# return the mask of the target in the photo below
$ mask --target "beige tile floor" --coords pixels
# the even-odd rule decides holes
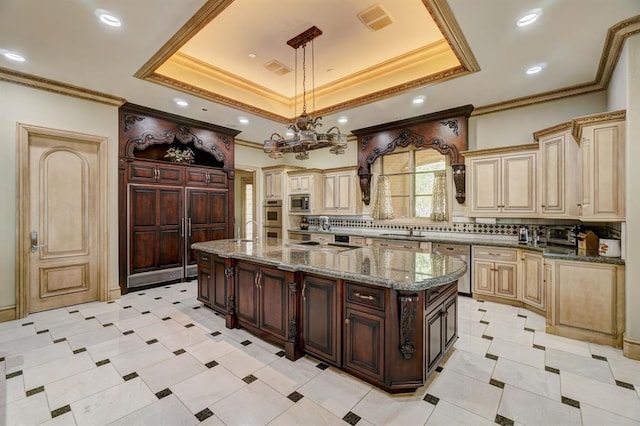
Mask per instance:
[[[247,425],[329,425],[333,424],[388,425],[520,424],[525,425],[640,425],[640,362],[625,359],[618,349],[545,334],[543,317],[524,309],[459,297],[459,337],[453,352],[428,386],[410,394],[390,395],[336,369],[305,356],[294,363],[282,357],[281,349],[261,340],[240,329],[225,329],[224,320],[195,300],[196,282],[192,282],[133,292],[112,303],[97,302],[39,313],[20,320],[0,324],[0,425]]]

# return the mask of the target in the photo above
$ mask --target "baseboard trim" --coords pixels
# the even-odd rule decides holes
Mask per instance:
[[[640,341],[629,337],[625,333],[623,336],[623,355],[628,358],[636,360],[640,360]]]
[[[11,321],[16,319],[16,306],[14,305],[12,306],[0,308],[0,322],[4,322]]]
[[[118,287],[110,288],[108,294],[108,300],[110,301],[119,299],[121,296],[121,290],[119,286]]]

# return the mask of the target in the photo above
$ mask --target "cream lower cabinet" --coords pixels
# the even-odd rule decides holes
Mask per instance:
[[[625,221],[625,111],[619,111],[607,113],[578,118],[574,120],[577,129],[574,133],[579,142],[582,161],[580,215],[581,220],[598,221]]]
[[[473,246],[472,260],[473,264],[473,293],[477,296],[485,295],[498,297],[508,299],[517,299],[518,295],[517,288],[517,249],[500,248],[487,246]]]
[[[554,311],[548,317],[547,332],[567,337],[620,347],[622,346],[625,316],[625,288],[624,266],[574,261],[554,260],[550,263],[552,267],[551,298],[550,308]]]
[[[477,151],[464,153],[464,157],[470,157],[468,171],[469,216],[478,217],[534,217],[537,213],[536,191],[537,153],[531,149],[531,145],[526,145],[524,151],[520,146],[515,153],[514,148]]]
[[[520,261],[518,268],[520,281],[521,295],[521,300],[526,304],[542,310],[546,310],[546,293],[545,266],[543,257],[540,253],[519,250]]]

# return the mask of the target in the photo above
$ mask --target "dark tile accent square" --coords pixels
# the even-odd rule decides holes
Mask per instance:
[[[249,340],[246,340],[240,343],[244,346],[247,346],[253,343]]]
[[[96,362],[96,365],[97,367],[111,363],[109,359],[104,359],[106,360],[103,360]]]
[[[425,401],[433,405],[437,405],[439,401],[439,398],[427,393],[423,399]]]
[[[245,383],[249,384],[257,380],[257,378],[251,374],[242,379]]]
[[[293,392],[286,397],[295,403],[302,399],[303,397],[304,396],[296,391]]]
[[[195,326],[194,324],[190,323],[183,326],[186,328],[191,328]]]
[[[173,352],[176,355],[180,355],[185,353],[186,351],[183,349],[179,349]]]
[[[439,373],[443,371],[443,368],[441,366],[437,366],[439,367],[436,367],[435,371]]]
[[[485,357],[489,359],[496,360],[498,360],[498,356],[494,355],[495,354],[486,353]]]
[[[482,335],[481,337],[488,340],[493,340],[493,337],[491,336],[486,335]]]
[[[52,411],[51,412],[51,417],[54,418],[69,412],[71,411],[70,405],[66,405],[64,406],[59,408]]]
[[[482,308],[478,308],[478,311],[483,312],[487,312],[487,310]]]
[[[68,312],[70,313],[68,314],[72,314],[77,313],[80,311],[78,310],[73,310]]]
[[[196,306],[191,309],[195,310],[199,309],[202,307],[200,306]]]
[[[7,378],[5,379],[10,379],[16,377],[17,377],[23,374],[23,371],[21,370],[15,372],[7,374],[5,377]]]
[[[541,350],[546,350],[546,347],[541,345],[533,344],[533,348]]]
[[[107,304],[111,304],[116,302],[115,301],[108,301]]]
[[[157,297],[155,297],[154,300],[159,300],[163,298],[159,296]]]
[[[90,316],[83,319],[87,320],[95,319],[95,316]]]
[[[284,357],[285,355],[285,351],[280,351],[275,354],[276,355],[279,357]]]
[[[172,391],[168,388],[165,389],[160,391],[155,394],[158,399],[161,399],[168,396],[172,394]]]
[[[86,352],[86,348],[82,347],[84,348],[80,348],[73,350],[73,354],[77,354],[79,353]]]
[[[38,331],[35,333],[39,334],[43,334],[49,332],[48,328],[43,330]]]
[[[560,370],[556,368],[547,366],[545,366],[545,371],[551,372],[552,373],[559,374],[560,372]]]
[[[143,292],[142,292],[137,294],[140,296],[147,294]]]
[[[535,333],[535,330],[531,328],[525,327],[524,330],[530,332]]]
[[[138,374],[135,372],[133,372],[128,374],[122,377],[126,381],[128,381],[137,377],[138,377]]]
[[[134,331],[133,330],[129,330],[124,332],[123,331],[123,335],[128,335],[134,333]]]
[[[188,290],[184,289],[182,290],[179,291],[181,292],[185,292]]]
[[[54,344],[63,342],[67,340],[67,339],[63,337],[64,338],[57,339],[53,341]]]
[[[497,387],[501,389],[503,389],[505,385],[506,384],[502,382],[494,379],[490,379],[490,380],[489,384]]]
[[[488,325],[489,323],[490,322],[483,320],[478,321],[482,324]]]
[[[325,370],[330,367],[329,366],[328,364],[324,363],[320,362],[322,363],[317,364],[316,367],[322,370]]]
[[[213,336],[217,336],[221,334],[221,332],[217,331],[210,333],[212,337]]]
[[[512,426],[514,425],[514,421],[510,419],[505,417],[498,414],[497,413],[494,422],[502,426]]]
[[[171,319],[171,317],[166,317],[162,318],[162,321],[166,321]]]
[[[150,311],[144,311],[140,313],[143,315],[145,315],[150,313]]]
[[[212,368],[220,364],[214,360],[212,361],[211,361],[205,364],[206,367],[208,368]]]
[[[635,391],[635,388],[633,384],[631,384],[617,380],[616,379],[616,384],[617,386],[632,390],[633,391]]]
[[[356,425],[361,419],[361,417],[354,413],[350,411],[342,418],[342,420],[351,425]]]
[[[34,323],[32,320],[31,322],[27,322],[22,324],[22,326],[26,326],[33,325]]]
[[[152,339],[146,342],[149,345],[157,343],[159,341],[156,339]]]
[[[570,398],[562,396],[561,401],[562,403],[579,409],[580,408],[580,404],[579,401],[574,400]]]
[[[522,314],[517,314],[517,317],[523,318],[527,318],[527,316]]]
[[[5,361],[5,357],[0,357],[0,362],[4,362]]]
[[[123,306],[123,309],[129,309],[133,307],[130,305],[126,305],[128,306]]]
[[[206,408],[195,414],[195,417],[201,422],[214,415],[214,413],[208,408]]]
[[[44,386],[39,386],[39,387],[26,391],[26,396],[29,397],[36,394],[44,391]]]
[[[176,301],[176,302],[171,303],[175,305],[180,303],[180,301]]]
[[[608,361],[606,357],[597,355],[592,355],[592,358],[597,360],[606,361],[604,362]]]
[[[170,286],[166,286],[163,288],[168,289],[170,288]]]
[[[103,327],[109,327],[115,325],[112,323],[107,323],[103,324]]]

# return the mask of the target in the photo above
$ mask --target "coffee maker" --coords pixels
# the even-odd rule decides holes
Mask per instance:
[[[521,244],[528,244],[529,242],[529,231],[528,227],[524,226],[519,226],[518,237],[519,235],[518,242]]]

